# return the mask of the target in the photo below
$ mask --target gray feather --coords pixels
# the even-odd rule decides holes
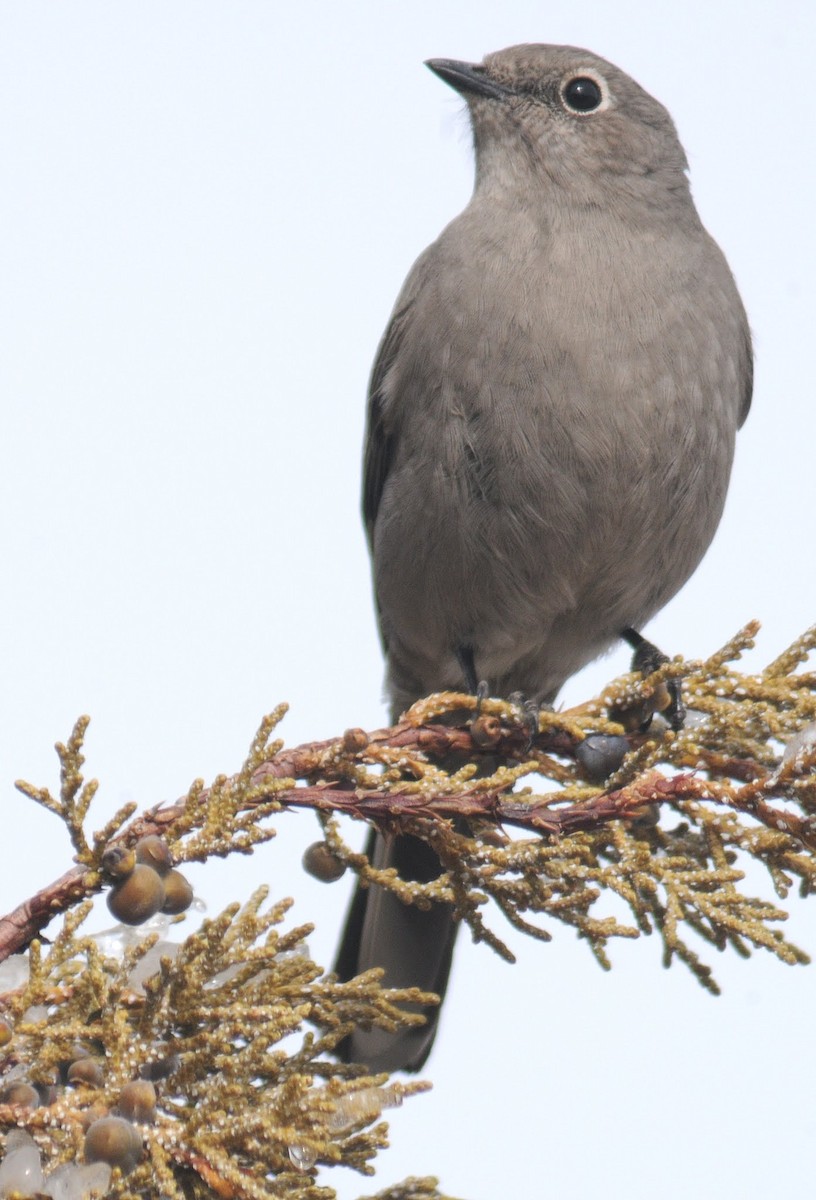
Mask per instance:
[[[444,62],[429,64],[466,96],[474,132],[477,181],[470,204],[421,256],[405,281],[372,374],[365,459],[364,507],[394,715],[425,693],[463,686],[456,648],[472,646],[478,672],[494,693],[552,701],[566,678],[609,646],[625,627],[640,628],[675,594],[695,569],[714,535],[724,504],[737,431],[751,404],[752,359],[747,319],[725,258],[702,226],[691,198],[683,152],[668,112],[618,68],[585,50],[529,44],[490,55],[480,67]],[[427,950],[425,971],[415,933],[427,915],[374,892],[360,926],[356,968],[388,963],[387,980],[445,990],[447,953]],[[419,1065],[415,1041],[392,1038],[389,1051],[359,1035],[350,1051],[377,1069]],[[565,89],[576,78],[595,81],[602,101],[592,112],[571,110]],[[449,926],[427,936],[450,942]],[[413,947],[400,966],[399,944]]]

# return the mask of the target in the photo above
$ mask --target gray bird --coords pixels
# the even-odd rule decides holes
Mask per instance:
[[[587,51],[566,46],[520,45],[487,56],[481,65],[438,59],[426,64],[467,100],[474,136],[477,180],[469,205],[419,258],[405,282],[377,356],[370,385],[363,502],[393,715],[432,691],[489,683],[492,695],[522,694],[538,702],[552,702],[565,680],[631,628],[640,628],[675,594],[695,569],[713,537],[724,505],[737,431],[749,410],[752,386],[752,353],[746,316],[726,260],[701,223],[690,195],[685,155],[668,112],[619,68]],[[446,905],[424,913],[375,888],[356,891],[336,967],[343,978],[380,965],[390,986],[415,985],[444,994],[457,925]],[[395,1035],[358,1030],[345,1047],[346,1056],[377,1070],[419,1069],[436,1035],[436,1009],[425,1027]],[[370,847],[377,865],[396,865],[404,879],[433,879],[441,867],[430,850],[415,839],[376,837]]]

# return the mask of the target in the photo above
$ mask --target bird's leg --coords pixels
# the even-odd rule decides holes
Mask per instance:
[[[483,702],[489,696],[489,686],[486,680],[479,680],[475,665],[474,648],[468,644],[460,644],[455,649],[455,655],[462,671],[466,688],[470,694],[474,695],[477,701],[473,716],[474,721],[479,719]]]
[[[628,627],[621,631],[621,637],[633,649],[632,669],[646,676],[670,661],[667,655],[633,628]],[[676,731],[682,728],[685,718],[685,707],[682,697],[682,685],[680,679],[673,679],[666,682],[667,703],[659,706],[671,728]]]
[[[480,716],[482,702],[489,696],[489,686],[487,681],[478,679],[475,663],[473,646],[466,644],[456,646],[455,655],[462,670],[468,691],[478,699],[474,714],[474,720]],[[539,719],[540,705],[535,701],[527,699],[521,692],[516,692],[508,697],[508,702],[514,705],[521,710],[523,725],[528,734],[528,750],[539,730]]]
[[[456,646],[454,653],[464,676],[465,687],[470,694],[476,696],[480,701],[487,696],[487,681],[480,681],[476,671],[473,646],[466,644],[461,644]]]

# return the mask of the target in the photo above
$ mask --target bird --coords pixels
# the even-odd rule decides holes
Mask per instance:
[[[432,58],[426,65],[466,100],[473,136],[476,181],[470,202],[415,262],[397,299],[371,374],[364,453],[363,506],[393,719],[427,693],[488,685],[492,695],[522,694],[537,704],[553,703],[564,681],[626,634],[630,638],[683,586],[707,550],[723,512],[737,431],[751,407],[753,355],[747,316],[724,255],[700,222],[690,191],[687,159],[668,111],[624,71],[588,50],[563,45],[521,44],[487,55],[481,63]],[[357,886],[335,966],[341,980],[380,966],[388,987],[418,986],[445,996],[457,926],[451,906],[436,904],[426,913],[379,887]],[[432,1009],[425,1025],[394,1032],[357,1029],[342,1054],[377,1071],[420,1070],[434,1042],[440,1010]],[[432,850],[421,840],[371,832],[367,851],[375,867],[395,866],[404,879],[430,881],[442,869]]]

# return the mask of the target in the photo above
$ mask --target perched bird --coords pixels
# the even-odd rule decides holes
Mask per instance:
[[[674,595],[695,569],[712,539],[724,506],[736,434],[749,409],[752,385],[750,334],[740,297],[723,255],[701,224],[690,194],[685,155],[668,112],[623,71],[588,51],[566,46],[520,45],[489,55],[478,65],[436,58],[426,65],[466,99],[473,128],[477,177],[471,202],[418,259],[399,296],[372,371],[365,450],[363,501],[393,716],[424,694],[487,682],[494,696],[519,692],[538,702],[551,702],[566,679],[631,628],[639,628]],[[385,967],[385,984],[445,992],[456,929],[449,907],[437,905],[427,914],[376,887],[356,892],[336,967],[344,979],[372,966]],[[437,1030],[434,1009],[425,1028],[395,1034],[359,1031],[349,1040],[346,1055],[376,1070],[419,1069]],[[417,839],[375,837],[373,862],[397,867],[404,879],[432,879],[441,869],[432,852]]]

